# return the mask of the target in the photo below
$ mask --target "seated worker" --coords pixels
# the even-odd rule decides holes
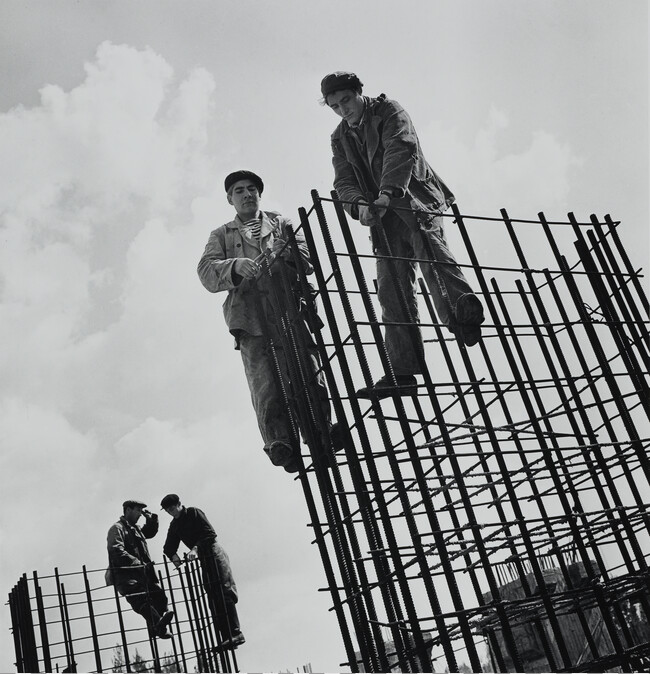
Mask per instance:
[[[299,470],[299,440],[293,441],[291,417],[281,390],[276,383],[274,358],[264,335],[264,327],[268,330],[276,348],[281,342],[281,327],[278,323],[270,275],[262,271],[267,258],[273,271],[272,261],[279,253],[291,264],[291,252],[285,245],[288,238],[286,229],[292,222],[278,213],[259,209],[264,186],[262,179],[251,171],[241,170],[227,175],[224,185],[228,201],[237,213],[233,220],[212,231],[198,266],[198,275],[205,288],[212,293],[226,291],[228,295],[223,305],[224,316],[229,329],[235,338],[235,346],[240,352],[265,451],[273,464],[291,473]],[[331,426],[331,411],[324,377],[321,371],[315,378],[318,399],[330,432],[323,440],[325,453],[342,447],[337,425]],[[309,345],[309,366],[314,374],[318,372],[320,365],[312,335],[304,321],[298,321],[293,329],[301,332],[301,341]],[[295,236],[304,270],[308,274],[313,272],[304,238],[297,232]],[[285,383],[290,381],[288,363],[283,349],[277,347],[275,352]],[[294,420],[299,420],[294,404],[291,409]]]
[[[150,636],[167,639],[172,637],[167,628],[174,616],[173,612],[167,610],[168,602],[166,595],[160,586],[150,557],[146,540],[155,536],[159,529],[158,515],[145,510],[146,504],[137,500],[128,500],[123,503],[123,516],[108,530],[107,543],[109,566],[106,575],[107,585],[114,585],[120,595],[124,596],[135,612],[143,616],[147,622]],[[142,529],[136,524],[141,515],[147,519]]]
[[[420,263],[420,268],[431,294],[440,320],[469,348],[481,339],[480,325],[484,320],[482,304],[473,292],[447,245],[441,214],[456,200],[451,192],[426,161],[411,119],[401,105],[382,94],[376,98],[362,96],[363,85],[355,73],[335,72],[324,77],[321,83],[322,102],[342,119],[331,136],[334,173],[334,186],[348,213],[364,225],[372,226],[378,216],[383,224],[399,283],[403,289],[410,316],[403,316],[396,284],[390,274],[391,261],[381,257],[377,259],[378,298],[382,311],[382,320],[387,323],[403,323],[408,320],[418,321],[415,260],[435,260],[446,264]],[[404,325],[385,325],[385,343],[401,395],[412,394],[416,389],[415,375],[421,372],[416,355],[424,351],[420,331]],[[357,392],[357,396],[382,398],[391,395],[391,382],[384,376],[371,388],[364,388]],[[373,195],[374,203],[368,204],[367,194]]]
[[[203,586],[207,596],[215,626],[221,637],[220,648],[225,649],[234,649],[246,642],[240,627],[236,605],[238,601],[237,589],[232,573],[228,556],[223,548],[219,545],[215,531],[202,510],[192,507],[182,506],[178,494],[168,494],[161,500],[161,507],[172,517],[163,549],[164,553],[177,568],[183,563],[177,553],[181,542],[190,549],[186,556],[188,562],[198,558],[201,566]]]

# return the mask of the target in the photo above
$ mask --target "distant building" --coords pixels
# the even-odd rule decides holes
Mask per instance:
[[[554,603],[558,624],[573,666],[595,659],[585,635],[585,625],[596,644],[601,657],[614,651],[613,646],[599,610],[592,604],[582,604],[580,616],[569,595],[559,599],[560,594],[569,589],[559,568],[547,568],[542,571],[547,592],[555,596]],[[512,631],[518,652],[526,672],[546,672],[550,671],[540,631],[544,634],[557,668],[562,667],[562,659],[544,608],[540,605],[539,590],[534,576],[531,572],[525,578],[533,594],[529,605],[521,604],[519,614],[511,620]],[[526,595],[519,579],[500,586],[499,591],[502,600],[524,600]],[[503,638],[503,633],[499,628],[491,629],[484,623],[484,631],[486,635],[494,634],[508,671],[516,671]],[[586,575],[583,562],[576,562],[567,566],[573,588],[584,587]],[[494,671],[499,671],[494,646],[490,643],[490,654]],[[486,603],[491,601],[491,594],[486,592]]]

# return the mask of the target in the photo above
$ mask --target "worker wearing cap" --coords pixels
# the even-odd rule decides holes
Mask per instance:
[[[299,470],[299,442],[292,439],[291,422],[284,396],[276,381],[275,363],[265,337],[265,328],[269,331],[276,345],[281,343],[281,327],[276,320],[277,312],[269,271],[274,269],[272,263],[277,255],[283,255],[290,269],[293,264],[291,252],[285,244],[288,240],[287,228],[292,222],[277,212],[260,210],[260,202],[264,187],[262,179],[252,171],[240,170],[227,175],[224,185],[228,201],[237,213],[233,220],[212,231],[198,266],[198,275],[205,288],[212,293],[227,291],[223,309],[226,323],[235,340],[235,348],[240,351],[265,451],[274,465],[283,467],[288,473]],[[302,331],[301,340],[309,345],[308,359],[314,373],[318,397],[328,424],[330,417],[328,394],[311,334],[304,322],[300,321],[293,328]],[[307,275],[313,272],[303,235],[297,231],[295,237],[301,265]],[[285,385],[290,380],[287,363],[282,349],[275,350]],[[301,296],[296,269],[296,297]],[[322,440],[329,445],[330,438]]]
[[[186,555],[187,562],[198,558],[201,565],[203,583],[216,629],[220,632],[222,648],[235,648],[244,643],[245,639],[241,630],[236,605],[238,601],[237,588],[233,577],[228,555],[218,542],[216,533],[203,511],[197,508],[182,506],[178,494],[168,494],[161,500],[161,506],[172,518],[163,548],[163,552],[178,569],[182,563],[177,551],[181,542],[190,550]]]
[[[167,610],[168,600],[158,581],[148,549],[146,539],[154,538],[159,528],[158,516],[146,510],[146,504],[137,500],[128,500],[123,503],[123,516],[108,530],[107,543],[109,566],[106,575],[107,584],[116,586],[117,591],[124,596],[135,612],[143,616],[147,622],[150,635],[164,639],[172,637],[167,628],[175,613]],[[146,521],[142,528],[136,524],[142,515]]]
[[[417,322],[418,316],[415,276],[415,260],[431,260],[431,250],[435,259],[443,264],[419,263],[422,273],[431,293],[440,321],[448,326],[466,346],[472,346],[480,340],[483,309],[447,246],[441,214],[455,201],[454,195],[425,160],[413,123],[401,105],[382,94],[375,98],[362,95],[363,85],[355,73],[335,72],[324,77],[321,83],[322,102],[342,118],[331,137],[334,172],[334,186],[348,213],[364,225],[373,225],[376,217],[381,218],[400,285],[404,290],[411,319]],[[413,328],[403,325],[408,319],[401,307],[397,287],[390,274],[390,261],[380,256],[377,260],[378,297],[382,310],[382,321],[403,324],[385,326],[385,343],[392,366],[402,393],[412,393],[420,370],[417,354],[423,350],[420,332],[414,345]],[[372,389],[364,388],[356,393],[361,397],[390,395],[390,382],[383,376]],[[368,204],[368,194],[372,195],[373,203]]]

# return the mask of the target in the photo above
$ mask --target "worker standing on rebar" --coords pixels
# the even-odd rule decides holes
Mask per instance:
[[[163,548],[163,552],[178,569],[182,563],[177,551],[181,542],[190,550],[185,556],[188,561],[199,560],[202,572],[203,584],[215,625],[221,636],[221,649],[234,649],[246,642],[240,627],[237,609],[238,595],[228,556],[217,540],[216,533],[203,511],[197,508],[182,506],[178,494],[168,494],[161,500],[161,506],[172,518]]]
[[[119,593],[124,596],[135,612],[143,616],[147,622],[150,636],[166,639],[172,637],[167,628],[174,616],[173,612],[167,610],[168,600],[158,581],[148,549],[146,540],[155,536],[159,528],[158,515],[146,510],[146,504],[137,500],[128,500],[123,503],[123,516],[108,530],[107,543],[109,566],[106,573],[106,581],[108,585],[114,585]],[[136,524],[141,516],[145,517],[145,524],[141,528]]]
[[[387,260],[376,241],[378,296],[385,325],[385,343],[401,395],[413,393],[417,382],[414,375],[419,374],[418,353],[424,353],[420,332],[402,324],[409,320],[415,323],[418,319],[415,260],[435,260],[441,264],[420,261],[420,268],[430,291],[440,320],[467,346],[474,346],[481,337],[480,325],[484,320],[482,303],[473,292],[447,246],[441,215],[456,198],[425,160],[413,123],[401,105],[382,94],[375,99],[362,94],[363,84],[353,72],[335,72],[324,77],[321,83],[322,102],[343,119],[330,137],[335,171],[334,186],[348,213],[364,225],[372,226],[380,217],[393,260]],[[391,382],[384,376],[371,388],[364,388],[356,393],[361,397],[375,396],[381,398],[390,395]],[[410,316],[404,316],[397,288],[401,284]],[[397,284],[390,274],[391,261],[396,269]],[[375,200],[368,204],[368,195]]]
[[[227,175],[224,185],[228,202],[236,209],[235,219],[212,231],[198,266],[198,275],[205,288],[212,293],[227,291],[228,295],[223,306],[224,316],[229,329],[235,338],[235,349],[240,351],[265,451],[273,464],[291,473],[299,470],[299,441],[290,419],[298,420],[297,411],[289,395],[290,412],[278,381],[275,361],[265,334],[265,329],[273,339],[277,361],[284,382],[291,382],[287,358],[282,348],[281,327],[270,276],[277,267],[272,261],[280,254],[285,260],[295,279],[295,297],[291,300],[301,302],[298,276],[289,247],[287,229],[292,221],[276,212],[260,210],[260,201],[264,186],[262,179],[252,171],[240,170]],[[327,390],[312,336],[305,321],[299,321],[292,327],[301,333],[299,341],[308,345],[307,359],[313,375],[316,393],[327,427],[321,437],[323,455],[328,457],[331,449],[340,449],[342,445],[338,433],[338,425],[331,426],[331,413]],[[304,238],[298,231],[295,237],[301,263],[306,274],[313,272]]]

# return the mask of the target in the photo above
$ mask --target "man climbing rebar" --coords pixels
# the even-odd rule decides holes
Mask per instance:
[[[224,316],[230,332],[235,338],[235,349],[240,351],[265,451],[273,464],[293,473],[300,469],[299,441],[297,429],[291,422],[299,422],[294,396],[299,387],[297,382],[292,396],[288,357],[284,350],[280,309],[275,301],[277,289],[273,287],[272,276],[279,267],[274,261],[277,256],[283,257],[295,284],[290,301],[301,302],[298,274],[290,248],[288,231],[291,221],[277,212],[260,210],[260,201],[264,186],[262,179],[252,171],[240,170],[227,175],[224,185],[228,202],[236,209],[235,219],[212,231],[198,266],[198,275],[205,288],[212,293],[227,291],[228,295],[223,306]],[[299,334],[298,344],[306,344],[305,362],[310,371],[304,374],[313,380],[312,389],[323,418],[323,430],[319,435],[319,444],[323,457],[331,457],[331,450],[343,447],[337,424],[331,425],[331,414],[328,393],[313,339],[305,320],[297,320],[292,329]],[[307,275],[313,272],[304,238],[298,231],[295,235],[299,261]],[[289,405],[282,390],[284,385]]]
[[[157,534],[159,527],[158,515],[146,510],[146,504],[137,500],[128,500],[123,503],[123,516],[108,530],[107,541],[109,564],[106,574],[106,584],[115,586],[120,595],[124,596],[135,612],[143,616],[147,622],[150,636],[167,639],[172,637],[167,628],[175,614],[167,610],[168,600],[158,581],[148,549],[146,539],[152,538]],[[137,522],[142,515],[146,521],[142,528],[138,527]]]
[[[322,102],[343,119],[330,137],[335,171],[334,186],[347,212],[366,226],[382,224],[389,250],[384,252],[381,238],[373,237],[377,262],[378,297],[385,326],[385,342],[400,395],[415,393],[423,350],[421,334],[413,326],[418,320],[415,261],[420,259],[420,268],[431,294],[440,320],[467,346],[474,346],[481,338],[480,324],[484,321],[482,304],[470,287],[447,245],[441,215],[456,198],[425,160],[413,123],[401,105],[382,94],[376,98],[362,95],[363,84],[353,72],[335,72],[324,77],[321,83]],[[356,392],[359,397],[388,397],[395,389],[388,376],[384,375],[371,387],[365,387]],[[404,293],[407,316],[400,295],[400,286]]]
[[[216,628],[219,632],[221,638],[220,649],[235,649],[246,641],[241,631],[236,605],[238,601],[237,589],[232,573],[228,555],[218,542],[216,533],[203,511],[197,508],[182,506],[178,494],[168,494],[161,500],[161,506],[172,518],[163,548],[163,552],[177,568],[183,563],[177,552],[181,542],[190,549],[185,558],[189,561],[198,559],[201,565],[203,584]]]

